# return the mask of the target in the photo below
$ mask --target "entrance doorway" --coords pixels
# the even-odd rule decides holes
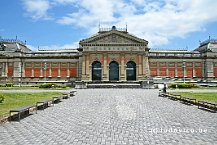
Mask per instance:
[[[136,63],[132,61],[129,61],[127,64],[126,71],[127,81],[135,81],[136,79]]]
[[[96,61],[92,63],[92,80],[95,81],[93,80],[97,81],[101,81],[102,77],[101,73],[102,75],[102,72],[101,63],[98,61]]]
[[[112,61],[109,65],[109,81],[119,81],[119,65],[116,61]]]

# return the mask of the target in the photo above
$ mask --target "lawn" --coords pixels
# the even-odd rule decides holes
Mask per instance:
[[[0,93],[1,96],[3,94],[5,97],[5,99],[3,103],[0,103],[0,116],[9,113],[10,108],[11,109],[13,109],[26,106],[27,105],[35,105],[37,101],[40,101],[48,99],[53,97],[56,96],[63,94],[64,93],[58,92],[42,92],[38,93]]]
[[[173,94],[177,94],[183,96],[194,98],[198,100],[205,100],[203,101],[207,100],[205,101],[216,102],[217,104],[217,93],[202,93],[188,92],[173,92]]]
[[[48,90],[46,89],[53,90],[67,90],[72,89],[70,87],[62,88],[41,88],[37,87],[25,86],[19,87],[16,86],[12,87],[0,87],[0,90],[26,90],[30,89],[33,90],[31,89],[41,90],[45,89]]]

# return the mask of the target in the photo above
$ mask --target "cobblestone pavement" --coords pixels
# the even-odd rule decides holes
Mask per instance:
[[[141,145],[145,144],[150,145],[159,144],[163,145],[176,144],[202,145],[217,144],[217,113],[212,113],[199,109],[195,106],[190,106],[164,98],[158,97],[158,90],[130,89],[84,89],[82,90],[77,90],[76,96],[46,109],[28,117],[18,122],[13,122],[0,125],[0,144],[5,145],[22,144],[33,144],[37,145],[46,144],[46,145],[53,144],[114,144],[124,144]]]

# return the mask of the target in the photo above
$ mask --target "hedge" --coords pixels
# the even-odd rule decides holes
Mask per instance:
[[[172,84],[168,87],[171,88],[198,88],[198,86],[194,84],[190,83],[176,83]]]

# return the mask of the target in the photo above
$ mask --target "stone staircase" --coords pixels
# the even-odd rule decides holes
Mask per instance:
[[[153,88],[153,82],[147,81],[130,81],[124,82],[118,81],[112,82],[114,81],[96,81],[90,82],[76,81],[75,84],[75,88],[79,89],[92,88]]]
[[[141,86],[140,82],[91,82],[87,83],[87,88],[141,88]]]

